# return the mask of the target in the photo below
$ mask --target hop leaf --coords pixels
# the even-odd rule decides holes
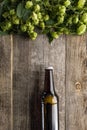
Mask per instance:
[[[24,7],[23,8],[23,3],[19,3],[17,7],[17,15],[20,19],[23,15]]]

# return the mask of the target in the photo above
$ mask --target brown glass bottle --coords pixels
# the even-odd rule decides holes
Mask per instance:
[[[59,104],[58,97],[55,92],[54,85],[53,72],[53,68],[51,67],[47,67],[49,68],[45,69],[45,78],[44,87],[44,91],[42,95],[41,101],[42,107],[42,130],[59,130]]]

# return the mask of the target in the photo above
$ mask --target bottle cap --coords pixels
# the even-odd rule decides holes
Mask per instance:
[[[51,70],[55,69],[51,66],[50,66],[45,69],[49,70]]]

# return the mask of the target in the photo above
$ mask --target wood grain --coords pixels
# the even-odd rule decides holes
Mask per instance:
[[[44,36],[44,64],[47,66],[53,66],[54,68],[54,74],[55,88],[56,92],[59,97],[59,115],[60,119],[59,123],[60,127],[60,130],[65,130],[65,36],[61,36],[60,38],[59,36],[59,39],[53,41],[51,45],[49,44],[47,40],[46,41]]]
[[[27,38],[19,36],[1,36],[0,39],[0,130],[41,130],[41,106],[40,97],[42,92],[44,88],[44,71],[45,67],[50,66],[54,66],[54,75],[55,87],[57,95],[59,95],[60,107],[59,111],[60,121],[60,130],[86,130],[87,128],[87,72],[87,34],[81,36],[62,36],[52,42],[50,45],[47,38],[45,35],[39,35],[35,41],[32,41]]]
[[[27,130],[27,126],[28,110],[29,101],[28,100],[28,92],[29,80],[28,65],[29,67],[28,62],[29,45],[29,41],[25,40],[27,39],[21,38],[18,36],[14,36],[13,39],[13,130]]]
[[[84,36],[71,36],[66,38],[67,45],[66,48],[66,130],[86,130],[87,128],[87,118],[86,114],[87,110],[87,39],[87,35],[82,35]]]
[[[10,36],[4,36],[0,37],[0,130],[11,130],[11,45]]]
[[[65,40],[61,37],[53,42],[52,45],[49,44],[47,39],[46,36],[41,35],[34,41],[33,41],[19,37],[14,37],[14,50],[13,48],[14,54],[14,60],[13,67],[14,69],[13,82],[14,100],[14,130],[16,129],[17,130],[21,129],[22,130],[37,130],[35,129],[41,130],[41,111],[40,98],[42,91],[44,88],[44,68],[47,66],[52,65],[55,69],[54,73],[55,81],[55,85],[56,91],[60,98],[60,126],[61,130],[64,130],[65,126],[65,84],[64,86],[65,80]]]

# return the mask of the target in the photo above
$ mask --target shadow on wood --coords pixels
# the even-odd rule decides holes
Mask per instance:
[[[29,110],[30,124],[30,128],[31,126],[30,130],[41,130],[41,99],[40,98],[41,92],[40,79],[41,81],[40,76],[40,72],[38,71],[32,71],[31,74],[33,77],[32,76],[33,80],[31,79],[32,84],[31,82],[31,84],[33,89],[32,93],[30,97],[31,97],[29,100],[29,108],[30,112]]]

